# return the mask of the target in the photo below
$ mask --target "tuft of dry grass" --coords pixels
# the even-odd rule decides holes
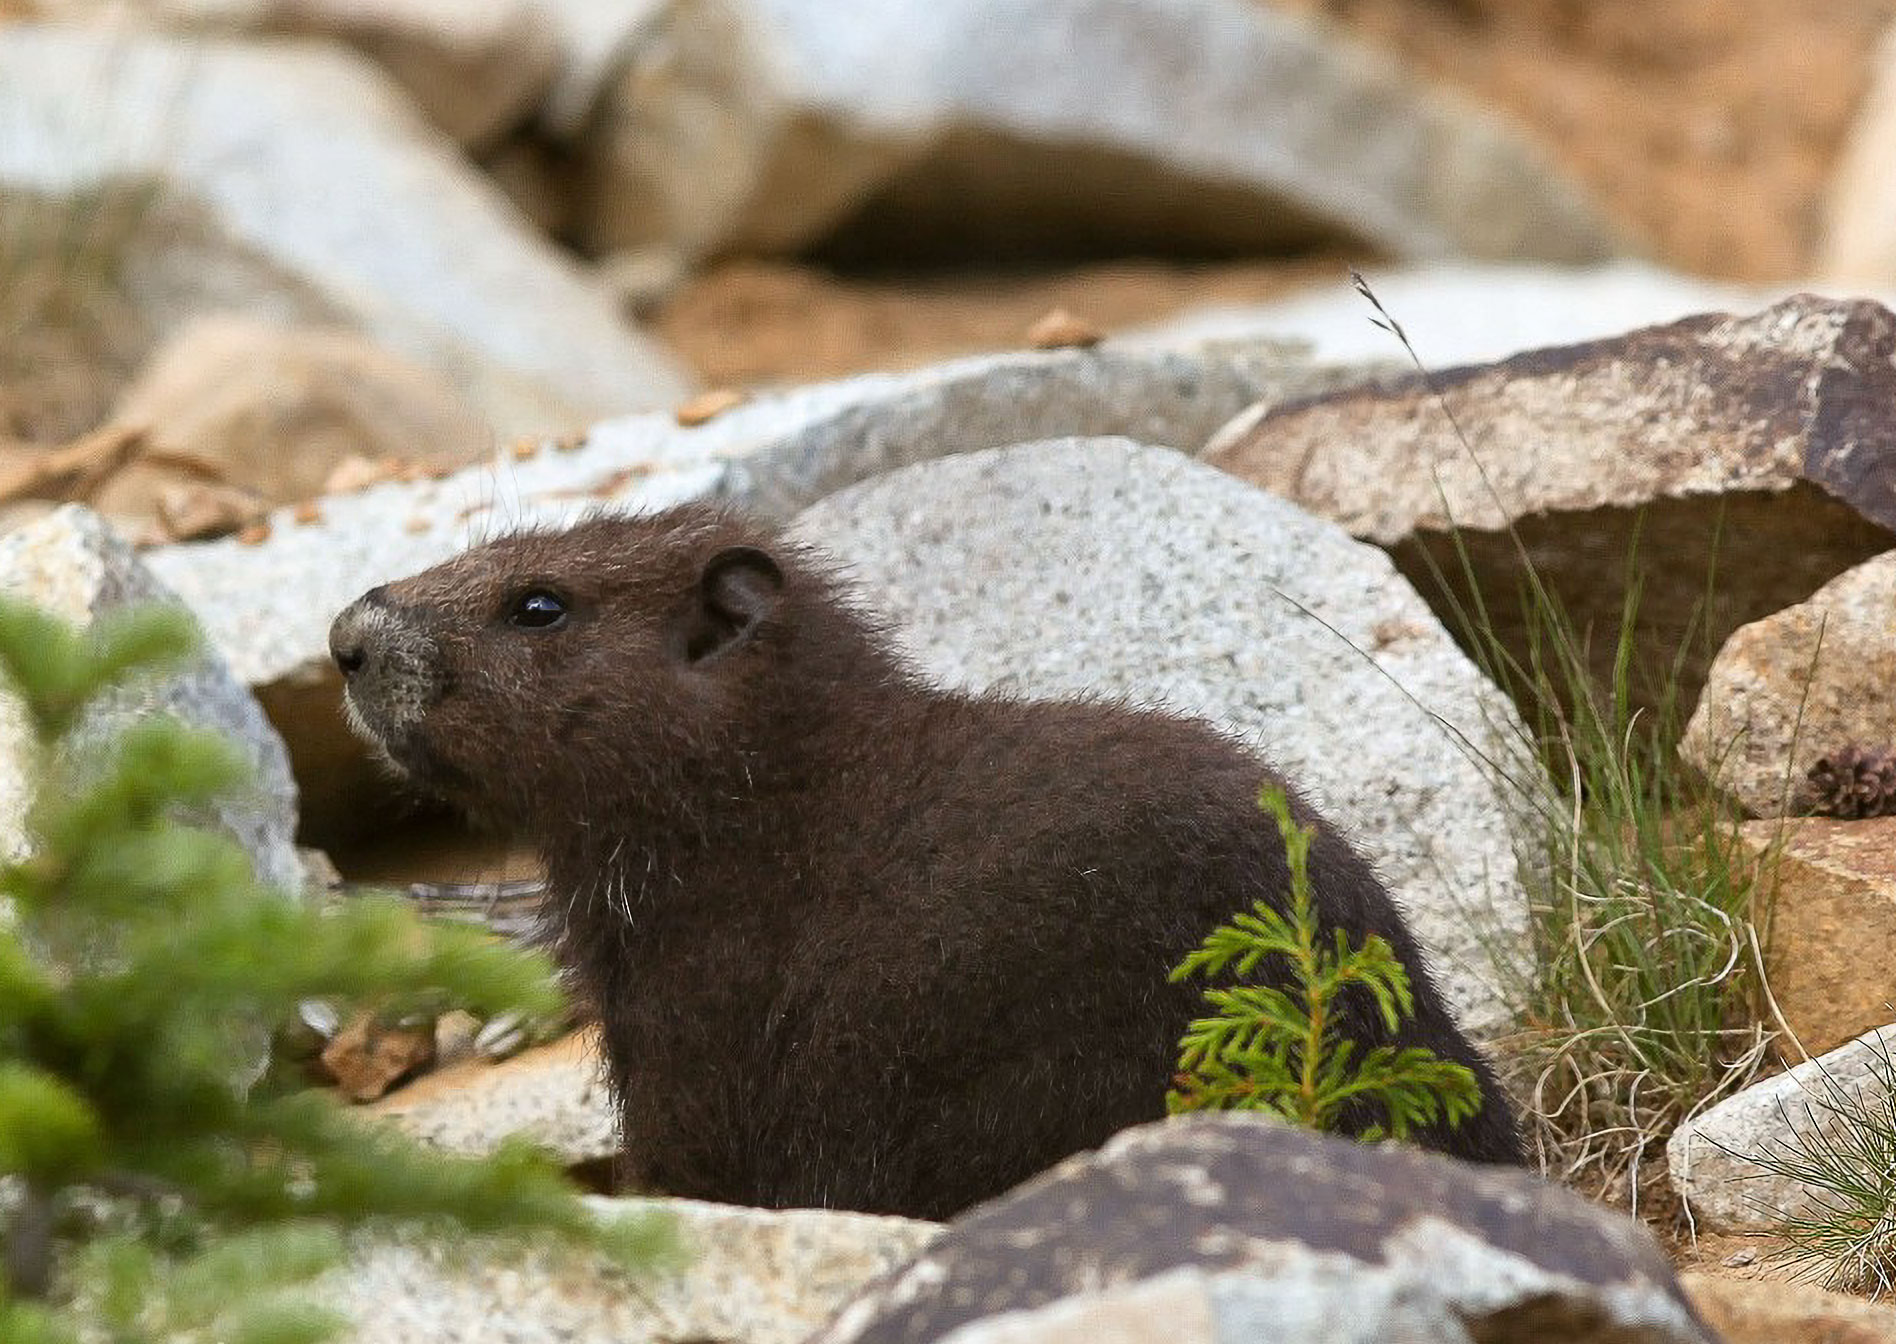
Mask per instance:
[[[1468,550],[1457,542],[1461,583],[1434,572],[1449,619],[1490,678],[1513,693],[1525,724],[1522,757],[1546,765],[1545,774],[1490,761],[1513,803],[1518,854],[1528,897],[1533,953],[1529,970],[1511,984],[1520,1026],[1502,1045],[1502,1071],[1521,1104],[1533,1147],[1546,1174],[1635,1208],[1663,1175],[1663,1142],[1684,1119],[1757,1078],[1776,1035],[1760,1008],[1769,1001],[1762,954],[1775,864],[1740,842],[1741,810],[1677,757],[1676,746],[1686,712],[1678,691],[1687,651],[1704,638],[1702,623],[1682,632],[1671,664],[1642,669],[1635,634],[1642,588],[1636,538],[1621,577],[1625,593],[1616,630],[1580,629],[1514,536],[1525,579],[1516,601],[1528,638],[1525,656],[1512,653],[1499,632],[1511,624],[1485,605]],[[1360,276],[1353,276],[1360,292],[1427,378],[1407,336]],[[1594,640],[1609,639],[1611,675],[1603,682],[1591,669]],[[1438,398],[1449,430],[1474,455],[1449,406]],[[1700,611],[1709,609],[1713,565]]]
[[[151,207],[156,188],[144,182],[119,182],[67,199],[22,192],[0,192],[0,437],[47,444],[66,441],[98,425],[152,343],[152,333],[125,289],[125,264],[129,249]]]

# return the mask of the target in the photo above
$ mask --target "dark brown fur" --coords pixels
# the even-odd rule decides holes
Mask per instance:
[[[1213,927],[1263,893],[1280,900],[1288,887],[1282,844],[1255,802],[1266,768],[1205,723],[1104,703],[1037,703],[945,693],[917,681],[873,622],[846,605],[823,562],[731,512],[691,507],[641,519],[597,518],[566,532],[512,535],[368,595],[340,617],[332,638],[358,720],[418,783],[540,846],[549,872],[559,953],[598,1007],[635,1176],[663,1192],[768,1206],[829,1206],[944,1218],[1129,1125],[1160,1117],[1181,1031],[1201,1007],[1198,987],[1168,985],[1166,972]],[[1513,1115],[1486,1064],[1453,1024],[1394,905],[1364,861],[1330,827],[1320,826],[1310,868],[1325,923],[1388,938],[1411,971],[1418,1013],[1398,1036],[1475,1067],[1487,1107],[1460,1131],[1423,1136],[1428,1145],[1480,1161],[1521,1161]],[[550,630],[514,626],[523,593],[551,592],[568,614]],[[1367,1042],[1387,1037],[1364,1003],[1352,1003],[1346,1030]]]

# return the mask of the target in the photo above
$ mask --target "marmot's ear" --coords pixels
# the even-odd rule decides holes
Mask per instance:
[[[684,644],[687,660],[697,663],[747,639],[759,622],[776,606],[784,579],[780,567],[767,553],[754,547],[738,546],[720,551],[706,563],[698,581],[695,605],[687,617]]]

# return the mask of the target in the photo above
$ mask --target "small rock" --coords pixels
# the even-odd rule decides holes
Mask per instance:
[[[1892,638],[1890,611],[1896,608],[1896,552],[1879,556],[1837,575],[1807,599],[1743,626],[1725,640],[1712,663],[1701,697],[1680,745],[1683,756],[1696,767],[1711,774],[1753,814],[1768,817],[1805,811],[1814,798],[1806,780],[1816,760],[1848,743],[1876,751],[1896,747],[1896,638]],[[1860,465],[1866,477],[1876,461],[1866,444]],[[1764,545],[1755,537],[1746,541],[1746,550]]]
[[[582,1033],[495,1064],[482,1061],[463,1063],[428,1074],[366,1109],[365,1113],[383,1119],[417,1139],[457,1154],[480,1154],[493,1151],[503,1139],[520,1134],[552,1151],[568,1166],[615,1157],[619,1151],[617,1114],[609,1093],[595,1035]]]
[[[841,1310],[810,1344],[880,1344],[951,1339],[960,1344],[1084,1344],[1088,1341],[1167,1341],[1174,1344],[1266,1339],[1275,1344],[1374,1344],[1378,1341],[1605,1344],[1714,1344],[1645,1228],[1524,1172],[1468,1165],[1398,1146],[1377,1147],[1291,1128],[1252,1112],[1185,1117],[1136,1128],[950,1223],[947,1232],[911,1264],[877,1283]]]
[[[1728,1268],[1735,1268],[1744,1267],[1754,1263],[1757,1258],[1757,1251],[1750,1249],[1746,1249],[1730,1254],[1722,1260],[1722,1265]]]
[[[1504,797],[1478,758],[1511,759],[1509,707],[1459,650],[1384,554],[1280,500],[1174,453],[1118,439],[1065,439],[961,455],[891,473],[830,496],[797,517],[794,535],[842,560],[864,601],[890,620],[898,641],[923,673],[944,685],[1042,698],[1104,694],[1200,715],[1259,749],[1376,864],[1427,950],[1445,997],[1471,1032],[1494,1032],[1509,1020],[1498,971],[1523,955],[1524,907]],[[1394,621],[1416,634],[1373,653],[1376,627]]]
[[[310,1030],[318,1035],[326,1042],[334,1038],[342,1028],[340,1013],[334,1003],[325,1000],[309,999],[298,1004],[297,1019]]]
[[[340,873],[326,852],[312,847],[299,847],[297,852],[303,875],[303,889],[314,893],[329,893],[341,886],[342,880]]]
[[[1027,344],[1036,349],[1089,348],[1103,340],[1103,334],[1098,328],[1063,308],[1058,308],[1049,312],[1032,324],[1026,334]]]
[[[475,1055],[476,1039],[482,1025],[479,1019],[465,1010],[455,1009],[443,1014],[435,1023],[434,1055],[436,1069],[446,1068],[470,1059]]]
[[[516,1054],[529,1043],[530,1035],[528,1025],[517,1013],[501,1013],[481,1025],[472,1043],[475,1053],[488,1060],[500,1060]]]
[[[1748,1088],[1684,1122],[1667,1143],[1669,1180],[1704,1226],[1719,1232],[1771,1232],[1787,1216],[1806,1208],[1815,1191],[1797,1181],[1767,1171],[1754,1158],[1774,1158],[1797,1152],[1808,1139],[1820,1143],[1841,1133],[1852,1110],[1888,1113],[1891,1051],[1896,1048],[1896,1027],[1884,1027]]]
[[[1749,823],[1742,829],[1736,861],[1774,864],[1775,887],[1766,952],[1766,971],[1774,1005],[1797,1038],[1779,1043],[1788,1064],[1808,1055],[1822,1055],[1871,1030],[1896,1020],[1896,983],[1865,968],[1896,965],[1896,817],[1854,822],[1818,820]]]
[[[666,1218],[674,1226],[682,1254],[672,1270],[634,1277],[567,1248],[515,1253],[443,1245],[438,1238],[360,1239],[350,1263],[322,1281],[322,1300],[352,1319],[349,1344],[466,1344],[503,1339],[509,1344],[798,1344],[862,1285],[901,1265],[941,1234],[937,1224],[825,1210],[764,1211],[675,1200],[587,1200],[602,1215]]]
[[[162,484],[156,491],[154,511],[166,537],[173,541],[202,540],[236,533],[260,521],[267,509],[266,503],[250,492],[240,488],[206,483]],[[116,496],[108,492],[108,500]]]
[[[398,459],[390,458],[375,461],[357,454],[351,454],[340,460],[325,480],[322,490],[322,494],[348,494],[397,478],[402,464]]]
[[[695,427],[706,423],[720,415],[745,403],[749,398],[747,393],[739,389],[721,388],[708,391],[688,400],[674,409],[674,417],[680,426]]]
[[[374,1101],[389,1091],[398,1081],[427,1067],[434,1057],[434,1031],[432,1022],[421,1025],[383,1024],[371,1013],[361,1013],[334,1035],[322,1051],[321,1061],[345,1097],[356,1102]]]

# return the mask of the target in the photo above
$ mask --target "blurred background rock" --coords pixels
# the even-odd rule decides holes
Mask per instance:
[[[791,0],[0,0],[0,457],[10,501],[87,499],[149,541],[238,530],[267,506],[308,498],[344,458],[442,467],[480,459],[515,434],[571,432],[612,414],[671,405],[699,387],[785,383],[1020,345],[1037,317],[1064,308],[1105,334],[1181,319],[1295,334],[1349,263],[1443,276],[1458,323],[1469,306],[1540,344],[1650,321],[1802,284],[1896,285],[1896,213],[1882,207],[1896,94],[1881,87],[1893,0],[1276,0],[869,0],[847,6]],[[142,435],[76,475],[50,456],[111,427]],[[152,421],[196,379],[216,381],[216,407]],[[1604,312],[1563,324],[1567,295],[1536,305],[1539,275]],[[1433,303],[1412,290],[1406,312],[1426,337]],[[1312,290],[1290,317],[1271,301]]]

